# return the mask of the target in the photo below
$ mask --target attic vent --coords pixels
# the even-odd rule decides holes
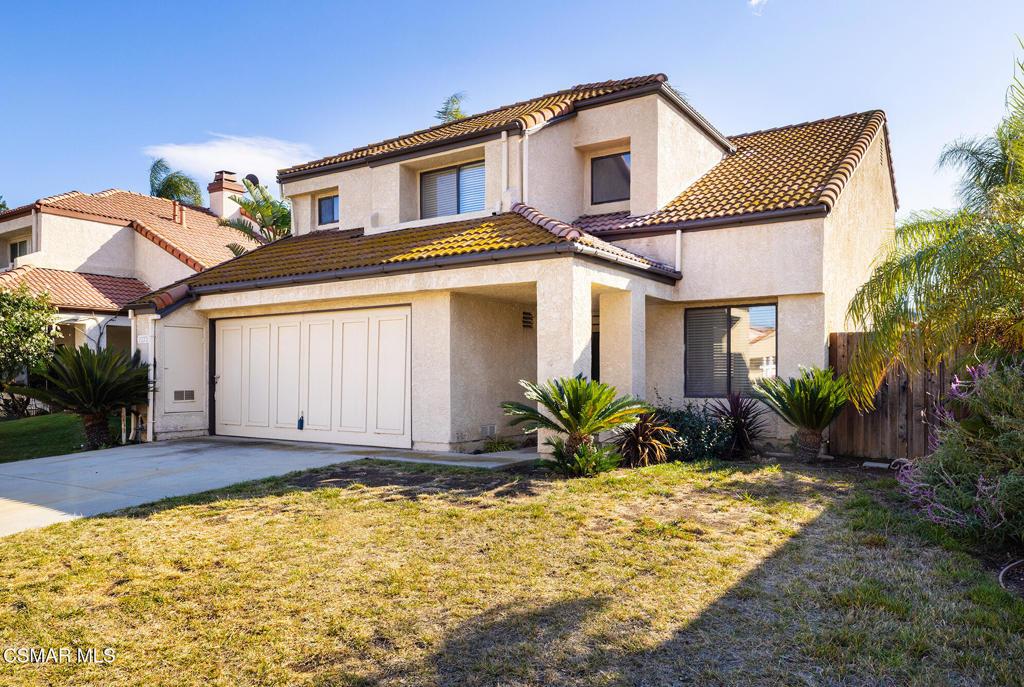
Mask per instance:
[[[528,311],[522,311],[522,327],[525,329],[532,329],[534,326],[534,316],[532,312]]]
[[[195,401],[195,391],[191,389],[184,390],[173,390],[173,400],[177,402],[191,401]]]

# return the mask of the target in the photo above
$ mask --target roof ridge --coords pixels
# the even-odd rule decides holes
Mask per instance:
[[[79,196],[84,195],[89,195],[76,190],[70,191],[43,197],[37,200],[36,203],[42,204]]]
[[[587,89],[606,88],[629,82],[639,82],[636,87],[644,85],[648,80],[667,83],[667,76],[661,72],[655,74],[641,75],[587,84],[578,84],[571,87],[502,105],[449,122],[445,122],[389,138],[369,143],[340,152],[280,169],[278,174],[334,158],[354,154],[401,140],[423,135],[450,126],[495,114],[502,111],[553,98],[568,96]],[[516,119],[522,121],[522,117]]]
[[[885,115],[884,110],[877,109],[863,111],[831,116],[797,123],[784,125],[746,132],[727,136],[729,140],[748,137],[760,134],[769,133],[841,120],[866,115],[870,115],[881,114],[884,119]]]
[[[528,221],[548,231],[558,237],[573,241],[582,237],[584,233],[578,228],[546,215],[535,208],[520,202],[515,202],[510,209],[511,212],[521,215]]]
[[[184,263],[197,272],[201,272],[209,267],[194,256],[173,243],[159,232],[138,219],[131,219],[130,224],[139,234],[148,239],[167,252]]]

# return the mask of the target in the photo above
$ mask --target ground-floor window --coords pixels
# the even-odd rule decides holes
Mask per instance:
[[[777,372],[777,306],[772,304],[687,309],[685,313],[685,395],[695,397],[723,397],[732,392],[738,392],[749,395],[757,378],[776,376]]]

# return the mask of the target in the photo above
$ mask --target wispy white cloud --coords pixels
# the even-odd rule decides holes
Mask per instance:
[[[211,133],[212,139],[198,143],[170,143],[147,146],[144,150],[145,154],[154,158],[165,158],[172,168],[181,170],[195,177],[203,187],[211,180],[215,171],[224,169],[234,171],[241,177],[251,173],[256,174],[262,183],[276,193],[276,173],[278,169],[316,158],[316,152],[308,144],[260,136],[250,137]]]
[[[768,0],[748,0],[748,5],[752,11],[756,15],[760,15],[763,11],[765,5],[767,4]]]

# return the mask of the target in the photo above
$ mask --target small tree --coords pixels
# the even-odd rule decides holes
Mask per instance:
[[[138,350],[130,359],[124,352],[109,348],[97,352],[84,345],[78,348],[60,348],[39,375],[48,383],[48,388],[24,387],[13,387],[17,392],[40,400],[58,408],[80,415],[84,425],[87,449],[95,449],[112,443],[108,418],[115,411],[146,403],[152,385],[149,379],[149,366],[142,362]]]
[[[462,109],[462,104],[466,97],[465,92],[457,92],[447,97],[435,114],[435,118],[445,123],[450,123],[464,118],[467,116]]]
[[[219,220],[220,225],[235,229],[260,245],[264,245],[291,235],[291,211],[288,204],[273,197],[265,186],[253,184],[247,177],[242,180],[247,192],[247,196],[231,196],[231,200],[239,204],[243,217]],[[239,244],[232,243],[227,246],[236,256],[246,253],[247,249]]]
[[[33,295],[24,284],[14,290],[0,290],[0,412],[7,415],[21,416],[27,411],[28,399],[14,394],[9,388],[18,375],[46,361],[51,355],[58,331],[53,323],[57,310],[50,303],[47,294]]]
[[[0,195],[0,212],[8,210],[8,206],[2,195]]]
[[[198,182],[180,170],[172,171],[165,159],[159,158],[152,163],[150,169],[150,195],[153,196],[198,206],[202,205],[202,194]]]

